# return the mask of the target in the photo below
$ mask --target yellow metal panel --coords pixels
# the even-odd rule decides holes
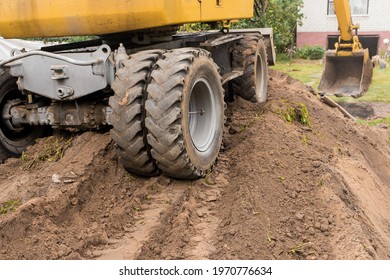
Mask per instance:
[[[253,12],[253,0],[163,0],[65,0],[1,0],[0,7],[0,36],[7,38],[46,37],[77,35],[94,35],[114,33],[156,27],[202,21],[212,21],[251,17]]]
[[[230,20],[234,19],[249,18],[253,17],[253,13],[254,1],[252,0],[202,0],[201,3],[202,8],[201,15],[201,21],[205,22],[210,21]],[[221,5],[217,5],[220,1]]]
[[[344,41],[352,41],[353,37],[353,33],[352,33],[354,25],[352,22],[351,12],[350,8],[350,4],[349,0],[334,0],[334,5],[339,27],[341,39]]]

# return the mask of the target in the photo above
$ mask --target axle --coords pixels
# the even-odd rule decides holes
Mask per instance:
[[[102,103],[94,102],[86,102],[82,103],[74,102],[54,102],[46,107],[39,104],[24,104],[19,100],[10,100],[4,107],[2,116],[8,128],[15,131],[19,130],[25,125],[48,125],[54,128],[69,127],[85,129],[98,129],[109,124],[109,116],[113,110],[110,107]]]

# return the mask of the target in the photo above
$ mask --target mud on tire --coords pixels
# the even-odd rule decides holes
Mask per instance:
[[[147,143],[145,127],[144,126],[144,108],[146,89],[152,68],[156,62],[161,56],[164,51],[158,50],[141,52],[132,55],[116,73],[116,77],[112,85],[115,95],[109,98],[109,104],[113,111],[110,117],[110,121],[113,127],[110,132],[112,138],[117,145],[117,153],[120,157],[126,170],[133,173],[144,176],[154,176],[159,174],[159,170],[150,154],[150,149]]]
[[[246,34],[234,47],[232,51],[232,60],[233,68],[241,69],[244,71],[243,75],[232,81],[232,85],[233,93],[241,97],[254,103],[262,104],[266,102],[267,96],[267,91],[268,69],[266,48],[263,40],[261,34]]]
[[[217,66],[210,57],[209,52],[198,49],[188,48],[175,50],[165,53],[163,58],[157,62],[157,68],[152,72],[150,85],[148,87],[148,99],[145,106],[147,114],[145,123],[148,130],[148,142],[152,147],[151,153],[159,168],[168,176],[185,179],[194,179],[205,175],[214,163],[218,155],[222,140],[224,116],[224,110],[223,91]]]

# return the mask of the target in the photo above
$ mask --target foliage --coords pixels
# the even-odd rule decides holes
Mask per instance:
[[[296,121],[300,123],[305,126],[310,126],[309,113],[306,106],[303,104],[299,102],[298,102],[293,106],[289,108],[288,108],[282,112],[283,115],[286,121],[290,123],[294,121]]]
[[[211,26],[207,24],[203,23],[188,23],[190,24],[185,24],[180,27],[180,31],[185,32],[203,31],[206,31],[211,29]]]
[[[2,204],[0,204],[0,214],[5,214],[9,212],[10,211],[15,211],[16,209],[20,204],[20,202],[16,200],[10,200]]]
[[[233,26],[236,28],[271,27],[273,28],[275,45],[278,52],[283,52],[294,45],[296,40],[296,30],[297,26],[302,24],[303,13],[301,11],[303,4],[303,0],[270,0],[266,11],[263,17],[250,20],[243,20]]]
[[[320,46],[305,46],[307,47],[299,48],[296,53],[296,57],[300,58],[313,60],[316,59],[322,59],[325,53],[325,49]]]
[[[80,42],[97,39],[99,37],[95,36],[69,36],[65,37],[59,37],[39,38],[27,38],[27,40],[36,41],[42,41],[45,43],[53,43],[55,44],[60,43],[58,44],[67,43],[73,43]]]
[[[291,59],[287,53],[276,53],[276,60],[278,63],[281,62],[290,62],[291,60]]]
[[[23,152],[21,157],[22,161],[26,162],[30,169],[36,162],[41,161],[55,162],[62,158],[64,154],[66,149],[68,149],[71,145],[73,138],[65,137],[56,135],[52,136],[42,139],[38,139],[36,143],[40,143],[41,147],[38,151],[31,151],[31,153],[27,152]]]

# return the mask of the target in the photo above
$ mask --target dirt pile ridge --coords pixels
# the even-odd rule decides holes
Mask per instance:
[[[65,140],[66,148],[59,161],[31,160],[31,155],[46,148],[44,139],[29,149],[23,159],[11,159],[0,166],[0,205],[6,208],[0,216],[0,259],[390,259],[390,176],[390,150],[386,128],[370,129],[344,118],[341,113],[324,105],[308,88],[284,74],[270,70],[269,100],[263,109],[240,99],[229,104],[223,150],[215,167],[205,178],[194,181],[173,180],[163,176],[147,179],[128,174],[118,161],[109,135],[90,132],[70,137],[56,135],[57,143]]]

